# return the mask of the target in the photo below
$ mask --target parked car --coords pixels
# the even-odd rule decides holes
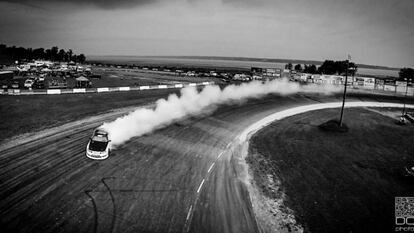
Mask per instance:
[[[32,88],[34,83],[34,80],[32,79],[27,79],[24,83],[24,87],[27,88]]]
[[[45,78],[41,77],[37,78],[36,78],[33,85],[33,88],[40,89],[44,89],[45,87],[45,81],[44,83]]]
[[[15,81],[11,84],[11,88],[15,89],[19,89],[19,83],[16,81]]]
[[[107,132],[99,128],[95,130],[90,138],[86,148],[86,156],[91,159],[98,160],[103,160],[109,157],[110,153],[110,143],[109,136],[108,132]]]
[[[403,173],[405,177],[408,177],[414,179],[414,166],[407,166],[405,167],[404,168]]]

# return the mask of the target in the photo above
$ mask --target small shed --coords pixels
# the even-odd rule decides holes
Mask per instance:
[[[76,87],[84,88],[85,87],[91,87],[92,83],[91,84],[90,80],[83,76],[79,76],[81,77],[76,78]]]

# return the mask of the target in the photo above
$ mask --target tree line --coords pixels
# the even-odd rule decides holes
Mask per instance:
[[[400,68],[399,75],[399,80],[402,81],[412,81],[410,82],[414,81],[414,69],[410,68],[402,68],[401,70]]]
[[[318,67],[314,64],[310,65],[304,65],[304,67],[300,64],[293,66],[291,62],[285,65],[285,69],[294,70],[298,72],[301,72],[313,74],[320,74],[335,75],[333,74],[341,75],[345,75],[347,65],[347,61],[339,61],[325,60],[322,65]],[[411,82],[414,81],[414,69],[410,68],[400,68],[398,80],[401,81],[407,81]],[[349,62],[349,66],[348,75],[354,75],[357,71],[357,66],[354,62]]]
[[[26,48],[13,46],[9,47],[4,44],[0,44],[0,56],[1,60],[14,62],[15,61],[22,61],[26,60],[27,61],[36,59],[47,60],[62,62],[68,62],[72,61],[81,63],[85,62],[86,58],[84,54],[77,54],[73,53],[72,49],[64,50],[65,49],[60,49],[56,46],[51,47],[50,49],[38,48],[33,49],[31,48]]]
[[[355,63],[351,62],[350,61],[347,65],[347,61],[341,61],[325,60],[322,65],[321,64],[318,68],[317,66],[313,64],[309,65],[305,64],[303,68],[301,64],[298,64],[293,67],[292,63],[285,64],[285,68],[291,70],[295,69],[293,70],[300,72],[308,73],[313,74],[317,74],[338,75],[343,75],[346,73],[347,67],[348,65],[348,73],[349,75],[353,75],[357,72],[357,67]]]

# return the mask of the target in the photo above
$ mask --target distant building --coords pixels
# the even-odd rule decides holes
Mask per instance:
[[[218,76],[217,72],[215,71],[210,71],[210,73],[209,74],[214,77]]]
[[[281,76],[281,69],[275,68],[267,68],[263,71],[265,71],[264,74],[265,77],[274,78],[280,78]]]
[[[195,77],[196,75],[195,71],[189,71],[185,73],[185,75],[191,77]]]
[[[384,87],[385,83],[383,79],[375,79],[375,89],[380,90],[384,90]]]
[[[254,74],[262,74],[263,72],[263,68],[253,67],[251,67],[251,73]]]
[[[251,75],[255,77],[255,79],[259,79],[260,76],[262,80],[271,80],[282,77],[281,76],[282,70],[278,68],[265,68],[255,67],[251,67]]]
[[[402,93],[406,92],[408,90],[407,88],[408,86],[408,82],[406,81],[396,81],[395,83],[396,87],[396,91]]]
[[[367,77],[363,77],[364,83],[364,87],[367,89],[374,89],[375,87],[375,78]]]

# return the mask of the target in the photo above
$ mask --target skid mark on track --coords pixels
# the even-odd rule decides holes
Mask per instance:
[[[205,181],[205,179],[203,179],[199,186],[199,189],[198,187],[197,193],[199,193],[200,192],[203,185]]]
[[[91,190],[86,190],[85,193],[90,199],[93,205],[94,213],[94,222],[93,233],[97,233],[98,221],[98,212],[96,203],[94,199],[90,194]]]
[[[192,209],[193,208],[191,204],[187,214],[186,220],[188,221],[190,217],[192,210]]]
[[[121,194],[123,198],[128,198],[128,194],[144,193],[169,192],[174,192],[187,191],[187,189],[135,189],[131,188],[129,189],[119,188],[121,189],[112,188],[107,181],[117,179],[117,177],[103,177],[103,178],[86,190],[84,192],[89,198],[92,204],[92,205],[85,204],[83,205],[94,210],[94,220],[93,233],[102,232],[97,228],[102,227],[103,220],[99,221],[98,214],[111,218],[109,228],[104,232],[116,232],[117,226],[120,221],[126,222],[131,225],[139,223],[142,219],[142,218],[138,220],[126,218],[123,214],[119,212],[117,199],[116,201],[115,196]],[[99,201],[105,201],[109,199],[112,206],[111,211],[99,209]],[[92,195],[93,194],[110,194],[100,198]],[[102,183],[105,189],[100,189],[99,187]],[[188,218],[191,216],[191,210]],[[147,218],[146,221],[148,221],[151,219]]]
[[[212,163],[208,170],[208,173],[210,173],[215,164],[216,163]]]
[[[104,185],[108,191],[111,198],[112,206],[113,204],[113,209],[110,232],[112,233],[114,231],[116,219],[117,214],[116,212],[116,208],[115,199],[110,188],[106,182],[104,180],[115,179],[115,177],[104,177],[106,178],[102,178],[101,181]]]

